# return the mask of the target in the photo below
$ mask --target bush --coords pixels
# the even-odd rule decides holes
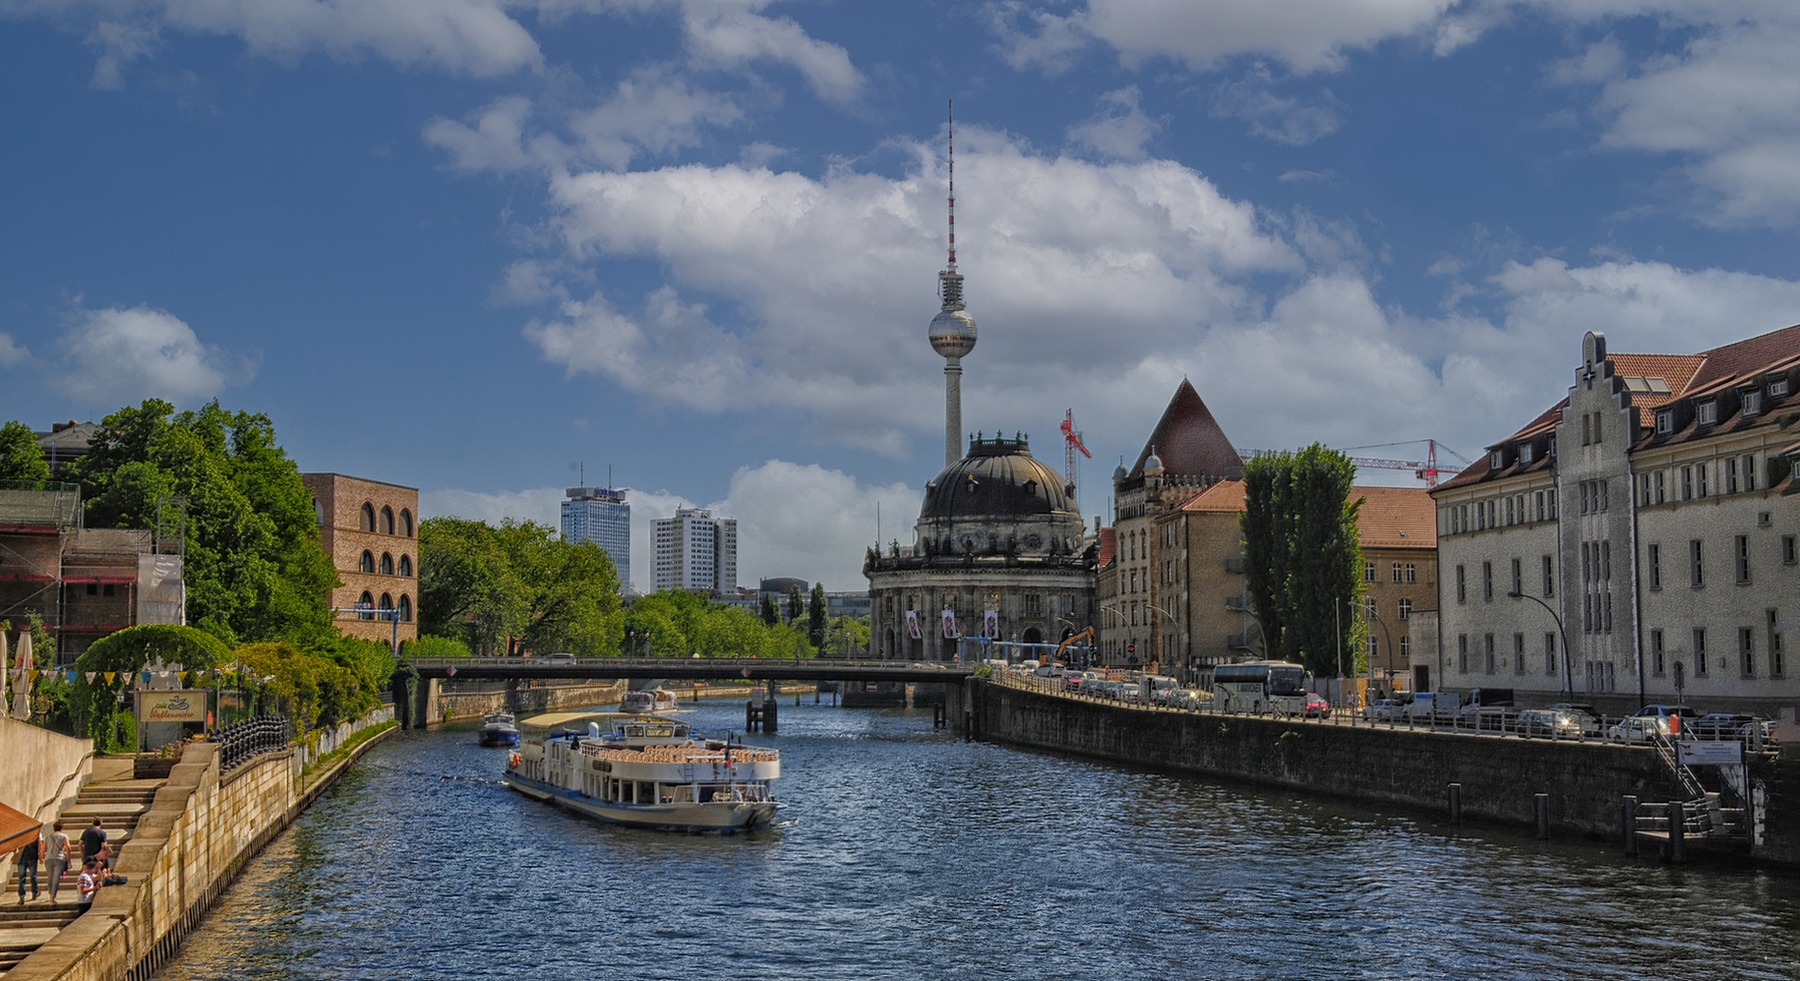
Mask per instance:
[[[94,740],[96,749],[102,752],[126,752],[136,750],[135,722],[126,706],[126,694],[134,675],[150,664],[180,664],[185,671],[209,670],[230,655],[226,646],[214,636],[195,628],[173,625],[145,625],[121,630],[98,640],[74,662],[80,678],[71,688],[69,703],[77,731]],[[97,673],[92,682],[86,682],[86,672]],[[107,671],[115,675],[109,682],[104,675]]]
[[[468,658],[473,656],[470,647],[461,640],[453,638],[427,635],[402,643],[402,653],[404,658]]]

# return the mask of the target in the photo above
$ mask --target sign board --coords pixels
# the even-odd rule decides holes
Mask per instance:
[[[1703,741],[1681,740],[1676,743],[1680,762],[1686,766],[1703,765],[1736,765],[1742,762],[1742,744],[1733,738],[1729,740]]]
[[[1128,655],[1134,655],[1138,652],[1135,643],[1127,644],[1127,651]]]
[[[205,723],[207,718],[208,691],[203,690],[139,691],[139,723]]]

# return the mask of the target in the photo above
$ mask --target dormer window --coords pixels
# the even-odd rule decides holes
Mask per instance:
[[[1760,414],[1760,394],[1758,390],[1753,389],[1741,393],[1741,414],[1746,417],[1754,416]]]
[[[1771,399],[1784,397],[1789,393],[1789,383],[1787,377],[1783,376],[1771,380],[1768,385],[1768,392]]]
[[[1532,461],[1534,455],[1533,450],[1533,444],[1528,442],[1520,445],[1519,450],[1519,459],[1521,463],[1528,463]]]
[[[1696,422],[1700,425],[1716,425],[1718,408],[1716,400],[1709,399],[1696,403],[1695,409],[1696,413]]]
[[[1666,410],[1655,413],[1655,430],[1658,435],[1665,435],[1674,431],[1674,413],[1670,410]]]
[[[1503,449],[1494,449],[1490,455],[1490,468],[1496,470],[1502,469],[1505,464],[1505,455]]]

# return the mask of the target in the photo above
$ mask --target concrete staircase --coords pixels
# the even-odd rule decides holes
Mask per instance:
[[[164,780],[137,780],[132,777],[131,760],[96,760],[93,779],[58,816],[78,850],[80,836],[97,816],[101,819],[115,858],[132,834]],[[27,882],[26,903],[19,904],[19,877],[16,869],[0,896],[0,978],[78,916],[77,879],[80,871],[78,858],[64,874],[57,903],[51,904],[46,864],[39,863],[40,896],[32,900]]]

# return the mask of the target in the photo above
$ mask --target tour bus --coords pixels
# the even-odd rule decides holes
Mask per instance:
[[[1308,674],[1302,665],[1286,662],[1264,660],[1217,666],[1213,670],[1213,693],[1216,706],[1225,712],[1304,714],[1308,699]]]

